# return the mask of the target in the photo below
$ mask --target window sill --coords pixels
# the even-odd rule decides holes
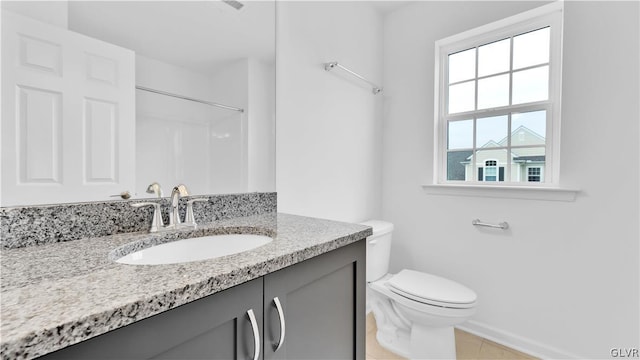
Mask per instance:
[[[466,196],[483,197],[534,200],[557,201],[563,201],[570,202],[575,201],[576,195],[581,190],[577,189],[550,187],[533,187],[511,186],[462,185],[447,184],[427,184],[422,186],[427,194],[438,195]]]

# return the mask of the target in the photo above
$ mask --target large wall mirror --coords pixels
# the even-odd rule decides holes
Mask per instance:
[[[232,1],[208,0],[201,1],[2,1],[2,187],[0,205],[9,206],[111,200],[123,197],[140,198],[167,196],[175,185],[184,184],[191,195],[275,191],[275,1]]]

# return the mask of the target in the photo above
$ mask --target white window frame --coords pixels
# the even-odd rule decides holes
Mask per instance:
[[[435,42],[434,128],[434,184],[445,185],[451,184],[460,185],[484,186],[559,187],[561,88],[563,2],[559,1],[534,9],[440,40]],[[468,181],[447,180],[447,122],[446,115],[447,55],[516,35],[539,29],[547,26],[551,26],[550,41],[549,82],[549,100],[484,110],[474,110],[472,114],[485,116],[500,115],[511,112],[523,112],[539,110],[547,110],[545,142],[545,182],[510,182],[511,176],[505,175],[505,181],[488,182],[478,181],[474,174]],[[460,113],[461,117],[469,113]]]

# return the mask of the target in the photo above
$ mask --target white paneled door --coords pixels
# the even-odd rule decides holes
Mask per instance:
[[[112,195],[134,190],[135,178],[135,56],[133,51],[3,10],[2,19],[2,122],[1,126],[2,182],[0,202],[2,206],[26,205],[116,199]]]

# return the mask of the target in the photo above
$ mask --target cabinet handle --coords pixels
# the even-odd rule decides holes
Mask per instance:
[[[279,350],[283,344],[285,339],[285,321],[284,314],[280,301],[278,297],[273,297],[273,301],[276,307],[278,313],[280,324],[280,338],[278,343],[273,345],[275,346],[274,352],[275,352]]]
[[[252,327],[254,340],[254,353],[253,360],[257,360],[259,359],[260,351],[260,337],[258,327],[254,313],[252,309],[249,309],[247,312]]]

